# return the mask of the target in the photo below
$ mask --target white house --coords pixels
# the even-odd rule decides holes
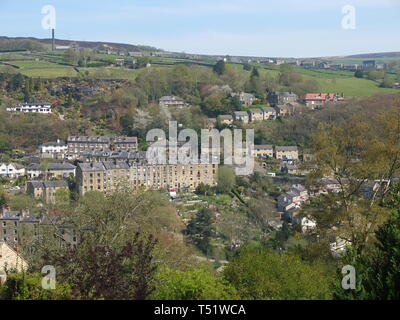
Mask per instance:
[[[0,163],[0,177],[19,178],[17,177],[24,176],[26,172],[25,168],[21,165],[14,163]]]
[[[312,232],[316,229],[317,225],[317,224],[314,218],[310,216],[297,216],[293,218],[293,222],[297,223],[301,228],[302,233],[305,234]]]
[[[51,142],[45,143],[40,146],[40,150],[42,157],[57,158],[64,158],[68,150],[68,147],[67,145],[64,141],[60,141],[59,139],[55,142]]]
[[[27,103],[23,104],[19,104],[18,106],[14,107],[9,107],[5,109],[10,112],[27,113],[35,113],[48,114],[52,113],[52,108],[50,104],[46,103]]]
[[[347,247],[352,244],[351,242],[344,239],[340,237],[336,237],[333,242],[330,243],[330,249],[332,256],[337,257],[341,257],[345,256],[347,251]]]

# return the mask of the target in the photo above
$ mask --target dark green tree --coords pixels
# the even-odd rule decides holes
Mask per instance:
[[[392,193],[392,199],[385,203],[386,206],[392,209],[392,215],[389,220],[378,229],[376,233],[376,237],[377,241],[369,251],[361,253],[355,248],[351,248],[347,255],[343,260],[343,265],[352,265],[356,271],[356,290],[343,290],[340,284],[343,276],[339,273],[335,295],[336,299],[359,300],[400,300],[400,192],[400,184]]]
[[[222,60],[218,61],[215,65],[214,64],[213,71],[219,75],[225,74],[224,73],[226,69],[226,66],[224,61]]]
[[[364,73],[363,70],[359,69],[357,71],[356,69],[354,76],[357,78],[362,78],[364,77]]]
[[[212,224],[213,222],[211,210],[207,208],[202,208],[189,222],[185,231],[185,234],[189,236],[189,238],[204,254],[208,253],[211,247],[210,239],[213,233],[213,229]]]

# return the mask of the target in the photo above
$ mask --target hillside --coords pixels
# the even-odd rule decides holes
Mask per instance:
[[[66,40],[60,39],[55,39],[56,45],[61,46],[70,46],[74,44],[82,48],[94,49],[97,48],[111,48],[116,50],[137,51],[135,52],[148,51],[159,51],[161,50],[150,46],[135,45],[107,42],[85,41]],[[52,38],[43,39],[39,39],[31,37],[20,37],[12,38],[4,36],[0,36],[0,50],[13,50],[15,46],[13,47],[9,47],[9,43],[19,44],[16,49],[23,49],[32,50],[32,47],[27,45],[28,43],[32,44],[43,45],[47,47],[51,45],[52,41]]]
[[[348,58],[358,58],[367,59],[372,58],[370,59],[379,58],[400,58],[400,52],[387,52],[385,53],[370,53],[366,54],[350,55],[345,57]]]

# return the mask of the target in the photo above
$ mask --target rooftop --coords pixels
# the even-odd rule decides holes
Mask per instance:
[[[275,148],[277,152],[280,151],[298,151],[298,147],[296,146],[276,146]]]

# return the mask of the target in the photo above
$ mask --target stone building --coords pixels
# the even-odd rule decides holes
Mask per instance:
[[[2,208],[0,212],[0,241],[7,243],[12,246],[15,246],[26,238],[35,233],[38,225],[40,221],[39,217],[32,214],[27,210],[13,211],[7,210],[9,209]]]
[[[68,153],[68,158],[72,159],[80,157],[84,152],[96,150],[101,150],[122,151],[138,151],[138,141],[137,137],[128,137],[122,136],[118,137],[106,136],[70,136],[67,141]]]
[[[215,164],[149,164],[144,161],[133,163],[113,161],[102,161],[104,162],[80,163],[77,170],[77,186],[79,194],[83,194],[89,191],[111,192],[116,190],[118,187],[136,189],[142,187],[146,189],[166,189],[171,188],[179,190],[189,189],[193,190],[201,183],[209,185],[215,185],[217,181],[217,174],[218,166]]]
[[[297,146],[276,146],[275,149],[275,158],[279,160],[298,160],[299,157],[298,148]]]
[[[274,154],[273,146],[271,145],[254,145],[254,156],[260,158],[260,159],[264,159],[273,158]]]
[[[284,105],[288,103],[294,103],[298,100],[298,96],[295,93],[291,92],[280,92],[274,91],[276,92],[270,92],[268,95],[268,99],[269,103],[271,106]]]
[[[0,240],[0,271],[13,270],[15,270],[19,272],[26,271],[28,268],[28,264],[27,262],[19,253],[6,243]]]
[[[32,164],[27,167],[26,170],[27,177],[31,179],[46,178],[67,178],[71,176],[75,176],[76,166],[66,162],[62,163],[56,163],[36,164]]]
[[[248,110],[249,117],[249,121],[252,122],[259,121],[263,121],[264,119],[264,113],[262,109],[258,108],[252,108]]]
[[[47,203],[55,203],[56,199],[57,191],[64,190],[68,191],[68,183],[65,181],[28,181],[26,187],[27,193],[36,199],[40,199]]]

